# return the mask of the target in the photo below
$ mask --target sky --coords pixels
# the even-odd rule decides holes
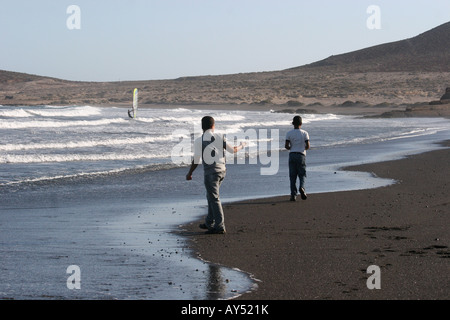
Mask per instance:
[[[13,0],[0,0],[0,69],[78,81],[114,81],[171,79],[188,76],[215,75],[282,70],[318,61],[333,55],[344,53],[384,43],[410,38],[450,21],[450,0],[444,0],[280,0]],[[374,6],[379,10],[368,10]],[[71,10],[74,4],[78,10]]]

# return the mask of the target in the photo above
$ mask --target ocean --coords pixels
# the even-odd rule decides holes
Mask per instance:
[[[231,269],[202,260],[190,249],[186,240],[176,232],[182,225],[197,220],[206,214],[206,203],[201,167],[194,174],[193,181],[185,181],[192,150],[192,142],[201,133],[200,122],[203,115],[212,115],[216,121],[216,131],[224,133],[231,144],[247,141],[247,147],[236,156],[227,156],[227,176],[221,188],[222,202],[290,194],[286,153],[284,149],[284,137],[291,128],[292,114],[274,112],[179,109],[139,109],[137,119],[128,118],[127,109],[116,107],[71,106],[0,106],[0,299],[149,299],[153,300],[230,299],[257,287],[258,281],[244,271]],[[373,188],[392,184],[392,180],[379,178],[370,173],[341,171],[346,166],[395,159],[440,148],[437,142],[448,139],[450,131],[450,120],[438,118],[369,119],[331,114],[303,114],[303,129],[309,131],[312,147],[307,154],[307,193]],[[79,267],[79,277],[74,280],[70,265]],[[80,289],[70,286],[72,280],[81,283]]]

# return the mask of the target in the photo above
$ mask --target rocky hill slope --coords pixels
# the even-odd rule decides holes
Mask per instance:
[[[233,105],[237,108],[252,105],[264,106],[268,108],[287,107],[298,107],[314,105],[341,105],[352,106],[356,104],[376,105],[385,103],[398,104],[424,103],[428,101],[438,100],[450,85],[450,22],[412,38],[381,45],[327,58],[312,64],[280,71],[213,76],[188,77],[171,80],[114,82],[76,82],[0,70],[0,105],[37,105],[41,104],[60,105],[82,104],[107,105],[130,104],[133,88],[140,88],[140,104],[157,105]]]

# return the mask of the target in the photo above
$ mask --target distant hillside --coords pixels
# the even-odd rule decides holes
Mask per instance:
[[[139,99],[141,104],[156,105],[226,105],[246,106],[250,105],[265,106],[269,109],[278,106],[336,105],[351,101],[375,105],[386,103],[403,104],[438,100],[450,85],[450,22],[413,38],[381,45],[327,58],[312,64],[280,71],[247,73],[213,76],[186,77],[170,80],[135,81],[115,82],[78,82],[0,70],[0,105],[67,105],[84,104],[107,105],[129,104],[134,87],[139,89]]]
[[[49,79],[51,78],[43,77],[41,76],[15,72],[0,70],[0,85],[27,82],[35,81],[43,79]]]
[[[344,54],[333,56],[323,60],[304,66],[290,69],[292,71],[307,68],[317,68],[334,70],[344,72],[388,72],[409,71],[432,72],[450,72],[450,21],[431,30],[412,38],[395,42],[380,45]]]

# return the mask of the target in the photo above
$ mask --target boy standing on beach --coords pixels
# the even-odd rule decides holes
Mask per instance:
[[[211,234],[222,234],[226,232],[224,222],[224,216],[222,207],[219,196],[220,186],[224,179],[226,174],[225,158],[224,151],[225,150],[231,153],[236,153],[245,146],[242,142],[239,147],[233,147],[228,144],[223,136],[215,133],[214,134],[215,124],[214,118],[207,116],[202,118],[202,125],[203,135],[194,141],[194,157],[189,171],[185,178],[192,181],[192,175],[202,158],[204,169],[204,182],[207,194],[208,208],[208,213],[205,220],[205,223],[200,225],[200,228],[207,229],[206,233]]]
[[[304,189],[306,174],[306,150],[310,149],[309,135],[307,131],[301,129],[302,123],[302,118],[299,116],[294,116],[292,124],[294,125],[294,129],[288,132],[286,136],[285,149],[290,150],[289,159],[289,168],[290,186],[291,194],[290,201],[296,201],[297,192],[296,183],[298,177],[300,181],[299,191],[303,200],[308,199]]]

